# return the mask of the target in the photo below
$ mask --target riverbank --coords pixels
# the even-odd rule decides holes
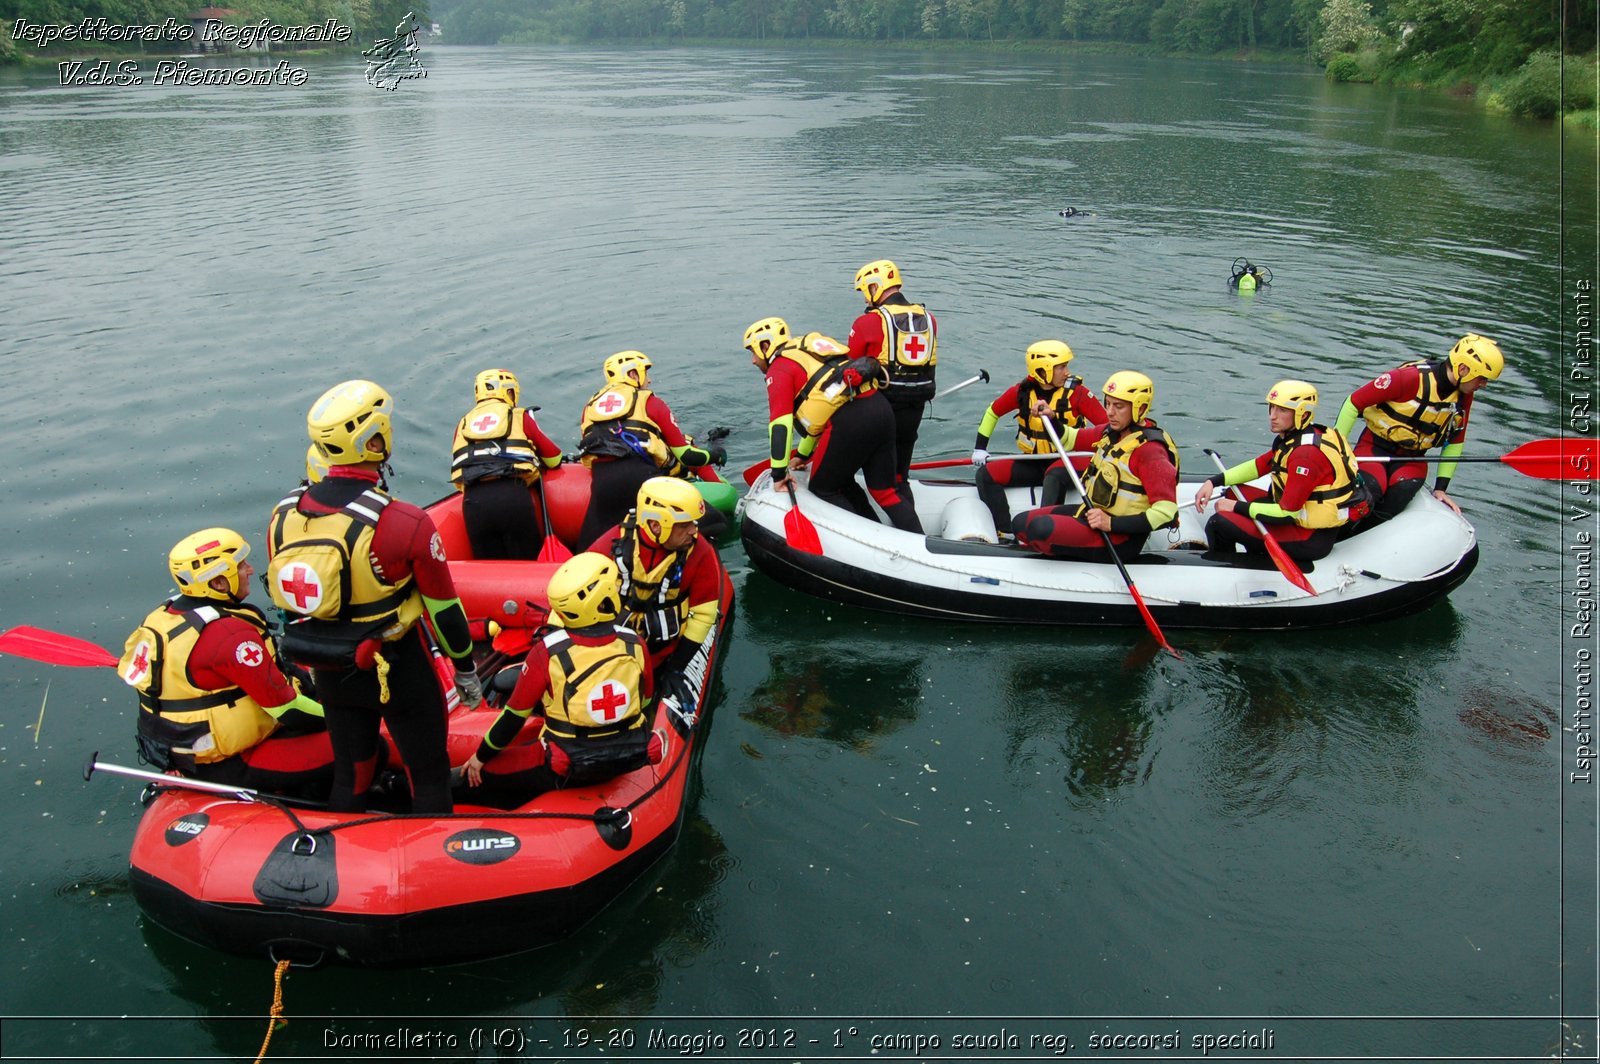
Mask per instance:
[[[1597,57],[1594,51],[1585,56],[1560,56],[1547,52],[1536,53],[1515,73],[1491,76],[1460,67],[1437,67],[1415,62],[1398,62],[1385,50],[1376,48],[1333,56],[1326,66],[1327,77],[1333,81],[1384,84],[1475,98],[1488,110],[1529,118],[1554,120],[1589,129],[1600,128],[1596,105]]]

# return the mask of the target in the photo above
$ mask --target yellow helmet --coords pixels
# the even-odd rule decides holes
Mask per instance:
[[[854,287],[863,294],[868,306],[876,305],[885,290],[902,284],[900,272],[894,262],[884,259],[868,263],[857,271],[854,281]]]
[[[647,371],[652,365],[651,360],[642,352],[635,350],[628,350],[613,354],[604,361],[604,372],[608,383],[635,383],[643,387]],[[636,382],[630,380],[629,374],[636,370],[640,373]]]
[[[1497,380],[1504,368],[1504,356],[1496,343],[1488,338],[1477,334],[1468,334],[1460,339],[1450,351],[1448,358],[1459,383],[1476,378],[1483,378],[1490,381]]]
[[[1072,351],[1066,343],[1058,340],[1041,340],[1030,345],[1026,350],[1027,373],[1043,387],[1050,387],[1054,367],[1070,363],[1074,356]]]
[[[645,480],[637,495],[636,515],[639,527],[644,531],[647,520],[660,523],[658,543],[666,540],[678,524],[697,521],[704,517],[706,509],[704,498],[698,490],[686,480],[673,477],[659,476]]]
[[[1104,399],[1117,399],[1129,402],[1132,407],[1132,419],[1136,423],[1144,419],[1154,398],[1153,382],[1147,375],[1134,371],[1120,371],[1115,373],[1107,380],[1103,393]]]
[[[561,565],[550,577],[547,587],[547,595],[552,609],[568,628],[583,628],[615,620],[621,611],[619,572],[614,562],[607,556],[592,552],[585,552],[573,556]]]
[[[759,320],[748,327],[744,334],[743,345],[764,363],[769,363],[777,348],[791,337],[788,323],[780,317],[768,317]],[[768,345],[763,349],[758,349],[758,345],[764,344]]]
[[[1318,401],[1318,393],[1313,385],[1300,380],[1286,379],[1274,384],[1266,396],[1266,402],[1271,405],[1287,408],[1295,412],[1294,427],[1301,430],[1312,423]]]
[[[320,482],[326,475],[330,467],[329,462],[319,449],[315,443],[308,447],[306,454],[306,480],[312,484]]]
[[[308,427],[310,438],[330,464],[355,464],[389,458],[392,449],[391,420],[393,401],[389,393],[380,386],[368,380],[350,380],[335,386],[323,394],[312,406],[308,415]],[[380,449],[374,451],[369,445],[374,442],[380,443]]]
[[[475,399],[480,402],[487,399],[500,399],[514,406],[520,393],[520,387],[518,379],[511,371],[503,369],[491,369],[479,373],[475,379],[474,385]]]
[[[169,569],[181,592],[186,596],[229,601],[243,599],[247,594],[239,567],[249,555],[249,546],[239,534],[229,529],[214,527],[196,532],[179,541],[169,552]],[[218,576],[226,577],[228,592],[220,591],[210,584]]]

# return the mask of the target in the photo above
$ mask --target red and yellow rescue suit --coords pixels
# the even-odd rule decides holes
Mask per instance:
[[[1016,445],[1022,454],[1047,454],[1055,452],[1044,426],[1044,419],[1034,410],[1035,402],[1044,402],[1050,411],[1049,416],[1059,436],[1061,430],[1107,423],[1104,407],[1078,377],[1069,377],[1061,388],[1048,389],[1029,376],[1003,393],[987,407],[977,432],[975,450],[987,451],[992,434],[1001,418],[1010,413],[1016,418]],[[1061,461],[991,459],[974,473],[979,496],[988,508],[999,532],[1009,532],[1013,522],[1004,490],[1009,487],[1032,487],[1044,484],[1047,472],[1059,469]],[[1081,472],[1088,467],[1087,456],[1073,459],[1075,468]],[[1044,506],[1055,504],[1046,497]]]
[[[493,398],[480,401],[458,423],[452,449],[451,481],[463,493],[462,515],[474,559],[537,559],[545,539],[541,494],[527,490],[538,481],[543,469],[559,466],[563,452],[539,427],[530,411]]]
[[[913,303],[897,290],[854,320],[847,338],[847,352],[850,357],[875,357],[885,368],[888,378],[885,394],[895,419],[896,486],[908,492],[908,472],[927,402],[934,397],[937,356],[937,321],[922,304]]]
[[[511,808],[549,790],[603,781],[663,759],[664,745],[649,729],[654,688],[643,642],[633,630],[605,622],[582,629],[543,627],[523,664],[515,688],[475,753],[483,766],[481,786],[463,793],[470,799]],[[516,742],[531,718],[538,721],[530,739]]]
[[[898,529],[922,532],[913,506],[895,485],[894,414],[878,388],[883,369],[876,359],[850,359],[844,346],[816,331],[784,342],[765,364],[773,484],[778,487],[787,479],[791,454],[812,462],[809,490],[814,494],[870,520],[878,520],[870,502],[855,481],[856,471],[862,471],[869,493]]]
[[[1422,456],[1433,447],[1443,447],[1434,486],[1436,491],[1446,491],[1457,464],[1453,461],[1463,450],[1473,396],[1462,394],[1449,379],[1449,362],[1418,360],[1381,375],[1354,391],[1342,408],[1335,427],[1348,438],[1358,419],[1365,421],[1363,432],[1352,441],[1356,458],[1375,456],[1402,458]],[[1358,462],[1359,471],[1377,497],[1383,496],[1400,481],[1426,479],[1427,463],[1416,461]]]
[[[293,493],[276,506],[269,527],[269,586],[275,602],[293,617],[283,636],[286,656],[312,668],[318,698],[325,708],[336,759],[335,782],[328,806],[335,811],[362,811],[379,763],[379,721],[386,723],[410,778],[413,813],[451,812],[445,700],[422,625],[418,623],[425,611],[442,651],[460,665],[471,667],[473,646],[466,616],[456,594],[443,545],[431,519],[424,511],[379,489],[376,469],[335,465],[321,482]]]
[[[627,383],[610,383],[586,401],[581,417],[579,450],[591,471],[591,496],[577,544],[584,549],[607,529],[617,524],[634,505],[639,489],[646,480],[657,475],[686,476],[692,471],[709,480],[717,480],[710,451],[693,445],[677,423],[669,406],[650,390]]]
[[[1366,515],[1368,507],[1367,496],[1357,476],[1355,459],[1345,438],[1337,430],[1316,424],[1277,436],[1272,450],[1208,478],[1214,486],[1238,485],[1270,473],[1271,491],[1249,486],[1240,489],[1246,500],[1231,511],[1214,513],[1206,525],[1206,536],[1212,551],[1231,552],[1236,543],[1252,553],[1267,553],[1254,520],[1265,524],[1290,558],[1304,563],[1328,556],[1343,526]]]
[[[1111,515],[1109,537],[1118,557],[1127,560],[1138,554],[1150,532],[1177,520],[1176,490],[1179,460],[1176,446],[1167,432],[1148,418],[1118,433],[1103,425],[1080,430],[1068,428],[1060,435],[1066,450],[1094,448],[1084,483],[1088,504],[1039,508],[1018,516],[1012,524],[1019,543],[1053,557],[1099,562],[1111,562],[1104,535],[1090,526],[1085,518],[1090,507]]]
[[[322,800],[327,794],[333,778],[333,752],[317,704],[301,695],[279,667],[263,614],[252,605],[178,596],[159,607],[129,636],[117,671],[138,693],[140,710],[137,734],[140,758],[162,771],[176,770],[193,778]]]
[[[683,550],[670,551],[655,543],[647,530],[637,529],[633,512],[621,524],[601,536],[589,549],[613,558],[622,576],[622,622],[645,639],[653,672],[682,672],[714,628],[720,611],[720,568],[712,545],[698,533]]]

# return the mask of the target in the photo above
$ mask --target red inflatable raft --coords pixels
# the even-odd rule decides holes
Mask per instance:
[[[733,608],[733,586],[723,571],[720,622],[687,672],[698,704],[680,707],[672,697],[658,699],[653,727],[668,729],[673,738],[664,761],[599,785],[545,793],[512,813],[465,805],[449,818],[390,813],[336,814],[269,800],[248,800],[155,783],[146,790],[147,805],[133,842],[130,875],[136,900],[152,919],[185,938],[229,952],[311,963],[327,960],[370,966],[439,964],[495,956],[543,946],[569,934],[598,912],[672,846],[682,826],[690,777],[707,723],[707,697]],[[459,590],[474,620],[493,618],[506,628],[496,645],[514,645],[544,619],[550,562],[451,561]],[[564,465],[548,477],[547,494],[557,535],[570,543],[581,521],[588,471]],[[449,723],[451,763],[464,763],[497,713],[493,710],[456,708]],[[430,507],[452,559],[469,554],[456,496]]]

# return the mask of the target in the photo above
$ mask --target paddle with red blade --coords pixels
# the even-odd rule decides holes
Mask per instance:
[[[817,532],[813,524],[799,509],[792,478],[786,478],[785,484],[792,506],[785,515],[784,522],[786,541],[790,547],[801,552],[821,556],[823,552]]]
[[[1123,579],[1151,635],[1161,647],[1180,660],[1181,656],[1167,640],[1146,605],[1123,561],[1117,554],[1109,533],[1103,530],[1101,534],[1111,558]],[[1049,418],[1042,418],[1042,422],[1063,464],[1080,496],[1087,503],[1087,494],[1083,484]]]
[[[0,652],[56,665],[88,667],[115,667],[120,659],[98,645],[72,636],[28,626],[18,626],[0,634]]]
[[[1318,594],[1299,567],[1287,554],[1265,525],[1259,519],[1251,518],[1255,527],[1262,537],[1267,553],[1279,571],[1292,584],[1314,597]],[[1227,468],[1219,453],[1212,449],[1206,447],[1204,452],[1211,457],[1220,471],[1226,472]],[[1243,493],[1235,486],[1230,489],[1234,499],[1241,503],[1245,502]]]
[[[1459,456],[1449,459],[1439,456],[1357,456],[1357,462],[1420,462],[1436,464],[1451,462],[1463,463],[1496,462],[1505,464],[1529,477],[1551,480],[1600,480],[1600,438],[1590,437],[1536,439],[1523,444],[1503,455]]]
[[[560,563],[572,558],[573,554],[556,536],[553,529],[542,475],[536,482],[538,489],[544,529],[544,541],[537,558],[539,562]]]

